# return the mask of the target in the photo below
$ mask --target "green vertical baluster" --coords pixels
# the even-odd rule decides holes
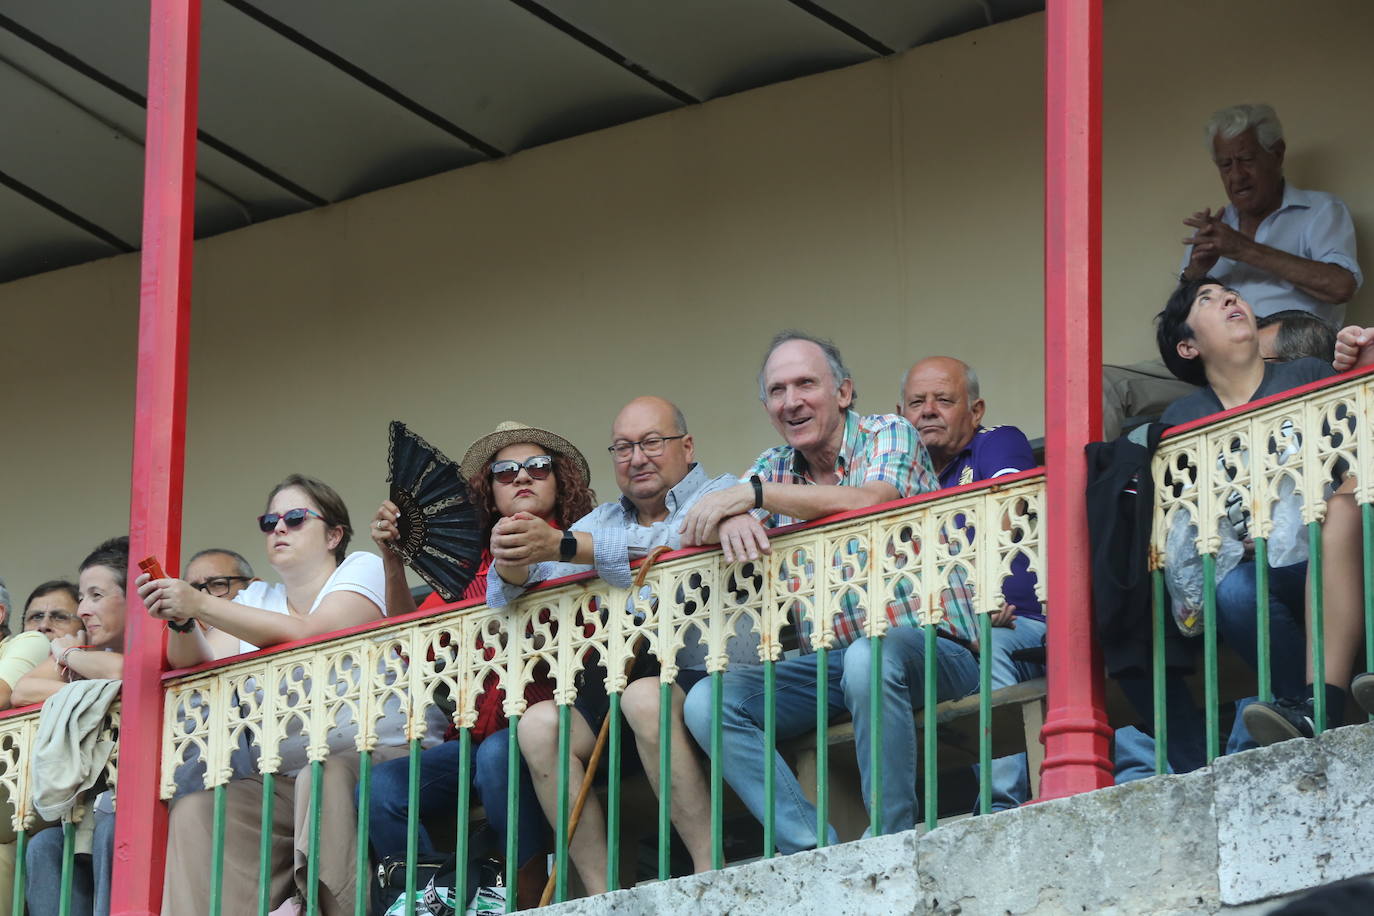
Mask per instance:
[[[817,823],[816,848],[824,848],[828,842],[828,648],[816,647],[817,682],[816,703],[816,734],[815,738],[817,779],[816,795]]]
[[[659,782],[660,786],[658,820],[658,876],[661,881],[671,878],[671,766],[672,684],[660,683],[659,758]]]
[[[459,730],[460,752],[457,792],[456,876],[457,900],[465,900],[469,881],[469,838],[471,771],[471,728],[462,726]],[[508,893],[514,893],[514,888],[508,888]],[[516,827],[512,826],[510,830],[515,831]]]
[[[870,699],[868,711],[871,737],[869,761],[870,783],[870,832],[872,836],[880,836],[882,832],[883,789],[882,766],[883,723],[882,714],[883,709],[882,694],[883,637],[877,636],[870,639]]]
[[[925,794],[925,822],[928,831],[936,828],[938,817],[938,793],[936,756],[937,742],[935,709],[937,704],[937,637],[935,624],[923,625],[925,640],[924,697],[923,719]]]
[[[765,814],[763,826],[764,836],[763,858],[772,858],[775,852],[775,770],[776,740],[776,701],[775,662],[771,659],[764,662],[765,714],[764,783],[764,800]]]
[[[271,896],[272,845],[275,793],[275,773],[263,773],[263,780],[259,851],[258,896],[258,916],[268,916],[272,908]]]
[[[607,887],[612,891],[619,889],[620,831],[621,799],[621,764],[622,744],[620,707],[621,693],[614,692],[610,694],[608,742],[607,751],[609,755],[608,765],[607,830],[608,853],[607,858]]]
[[[513,912],[516,905],[516,891],[518,883],[518,840],[520,773],[520,754],[518,736],[518,728],[521,715],[508,716],[508,767],[507,822],[505,886],[506,890],[505,913]]]
[[[1264,702],[1273,702],[1271,677],[1271,653],[1269,570],[1267,554],[1267,538],[1258,537],[1254,539],[1256,576],[1257,654],[1258,699]]]
[[[409,749],[407,796],[407,841],[404,910],[406,916],[415,916],[416,910],[417,872],[419,816],[419,779],[422,749],[420,739],[411,739]]]
[[[360,753],[359,786],[357,809],[357,832],[355,874],[355,899],[354,916],[367,916],[369,897],[369,864],[370,790],[372,759],[372,750],[366,750]]]
[[[570,735],[572,706],[561,704],[558,708],[558,747],[559,755],[558,778],[558,808],[556,820],[555,886],[554,903],[560,903],[566,901],[569,844],[568,836],[570,764]]]
[[[209,913],[213,916],[219,916],[222,906],[225,829],[225,812],[227,785],[221,784],[215,786],[212,828],[212,845],[210,865]]]
[[[712,709],[710,742],[711,780],[712,864],[713,869],[723,868],[723,776],[721,763],[723,752],[722,714],[723,708],[723,672],[715,671],[710,674],[712,687]]]
[[[1363,564],[1365,637],[1367,657],[1374,661],[1374,504],[1364,504],[1360,506],[1362,521],[1363,549]],[[1369,718],[1374,721],[1374,712]]]
[[[26,857],[27,831],[22,829],[16,832],[15,847],[15,857],[11,913],[21,916],[25,911]]]
[[[307,874],[306,911],[307,916],[315,916],[320,912],[319,901],[319,867],[320,829],[323,772],[324,762],[317,760],[311,762],[311,780],[309,806],[309,838],[307,864]]]
[[[1203,555],[1204,598],[1204,673],[1206,740],[1206,758],[1209,763],[1219,755],[1218,684],[1217,655],[1215,555],[1209,553]]]
[[[1323,686],[1325,682],[1324,649],[1324,621],[1321,528],[1319,521],[1308,524],[1310,600],[1312,627],[1312,658],[1314,677],[1314,732],[1320,735],[1326,728],[1326,695]]]
[[[1153,608],[1152,625],[1153,715],[1156,774],[1161,775],[1167,772],[1167,717],[1165,684],[1166,670],[1165,647],[1165,629],[1167,592],[1162,569],[1154,569],[1152,574]]]
[[[990,613],[978,614],[980,637],[979,667],[980,671],[979,705],[979,814],[990,814],[991,798],[991,654],[992,631]]]
[[[70,916],[71,908],[71,898],[74,875],[74,847],[75,825],[65,821],[62,825],[63,837],[63,846],[60,885],[59,910],[60,916]]]

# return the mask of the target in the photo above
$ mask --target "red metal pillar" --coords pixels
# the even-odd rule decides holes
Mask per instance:
[[[169,574],[179,569],[194,205],[200,14],[200,0],[151,0],[149,66],[139,330],[130,527],[132,560],[156,554]],[[137,608],[135,596],[128,615],[119,758],[120,764],[111,906],[113,916],[152,916],[160,912],[166,831],[166,807],[158,798],[163,694],[161,680],[165,628]],[[133,565],[130,582],[140,571]]]
[[[1101,437],[1101,400],[1101,0],[1048,0],[1046,20],[1045,274],[1045,405],[1047,486],[1048,708],[1043,734],[1046,750],[1041,786],[1042,798],[1055,798],[1112,784],[1112,769],[1107,749],[1111,732],[1104,712],[1102,666],[1094,638],[1090,596],[1091,576],[1085,493],[1087,480],[1084,444]]]

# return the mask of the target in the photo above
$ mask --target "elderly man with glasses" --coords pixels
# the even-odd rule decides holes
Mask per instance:
[[[488,579],[488,603],[495,608],[507,604],[532,584],[594,568],[607,583],[624,588],[633,584],[629,564],[659,546],[678,547],[682,521],[701,497],[738,484],[733,474],[710,478],[695,460],[694,443],[681,410],[661,397],[640,397],[627,404],[613,420],[609,452],[622,498],[599,506],[564,532],[515,518],[502,519],[492,531],[493,576]],[[701,815],[710,805],[703,769],[683,723],[682,708],[687,689],[705,676],[705,643],[690,631],[675,661],[680,669],[672,690],[671,779],[671,816],[692,858],[695,872],[711,866],[709,820]],[[531,706],[520,722],[519,743],[547,816],[553,821],[557,809],[558,717],[553,702]],[[638,664],[622,697],[621,709],[635,735],[638,752],[654,790],[659,792],[659,682],[654,665]],[[589,797],[569,853],[589,894],[607,891],[605,821],[594,794]],[[595,739],[594,724],[574,715],[569,795],[577,795]],[[598,704],[590,697],[603,689],[604,671],[584,675],[582,701],[590,708]],[[750,637],[732,639],[729,650],[744,663],[757,654],[749,651]]]
[[[251,566],[243,556],[231,549],[214,547],[201,550],[190,558],[185,567],[185,580],[194,588],[212,596],[231,600],[256,579]],[[238,654],[240,650],[238,638],[202,624],[207,640],[216,658]]]

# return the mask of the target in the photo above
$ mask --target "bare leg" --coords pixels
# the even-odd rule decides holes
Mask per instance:
[[[683,718],[684,691],[674,683],[672,687],[671,740],[671,817],[692,858],[694,871],[699,873],[711,869],[711,840],[710,819],[702,815],[710,810],[710,799],[705,777],[695,752],[695,743],[687,734]],[[634,681],[626,688],[622,701],[622,709],[630,726],[635,732],[637,748],[647,776],[656,794],[660,794],[659,773],[660,741],[659,737],[660,711],[659,692],[660,682],[655,676]]]
[[[1349,687],[1354,659],[1363,643],[1362,570],[1362,534],[1360,509],[1353,496],[1355,480],[1349,477],[1328,502],[1326,517],[1322,527],[1323,604],[1325,683],[1344,690]],[[1316,684],[1310,652],[1307,661],[1308,681]],[[1311,614],[1309,609],[1307,624],[1308,645],[1312,645]]]
[[[543,701],[529,708],[520,720],[518,734],[520,747],[545,816],[556,831],[558,820],[558,781],[559,759],[558,736],[558,708],[552,701]],[[604,816],[595,792],[588,795],[577,830],[569,849],[569,855],[588,893],[597,894],[607,892],[606,869],[607,859]],[[590,758],[595,742],[595,736],[583,717],[574,710],[571,719],[568,797],[570,805],[580,789],[585,775],[585,763]]]

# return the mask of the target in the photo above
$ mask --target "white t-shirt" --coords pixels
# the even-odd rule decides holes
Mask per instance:
[[[313,614],[327,595],[337,591],[349,591],[361,594],[376,605],[380,615],[385,615],[385,571],[380,557],[359,550],[348,555],[322,587],[309,612]],[[258,581],[252,583],[232,599],[235,603],[283,614],[289,614],[286,586]],[[405,746],[405,715],[398,698],[392,695],[387,700],[377,726],[378,746]],[[307,765],[307,739],[299,731],[299,724],[293,722],[291,734],[282,740],[279,753],[282,761],[280,772],[291,776]],[[330,729],[328,742],[331,754],[355,749],[356,725],[350,719]],[[431,723],[424,742],[427,747],[441,740],[447,719],[432,705],[428,717]],[[240,639],[240,652],[251,652],[262,648]]]

